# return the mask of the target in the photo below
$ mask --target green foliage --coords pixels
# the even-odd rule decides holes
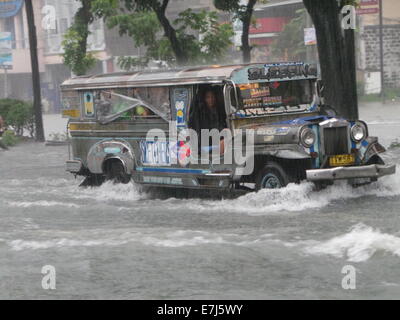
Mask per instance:
[[[232,43],[231,38],[234,34],[231,24],[219,24],[218,20],[218,16],[216,12],[207,12],[204,10],[196,14],[192,9],[187,9],[179,14],[178,18],[174,20],[173,24],[175,25],[179,41],[188,55],[190,64],[201,64],[218,63],[225,55],[227,50]],[[200,35],[200,41],[191,33],[194,31]]]
[[[16,145],[19,141],[19,139],[12,130],[9,130],[5,131],[1,139],[2,144],[6,146],[7,147]]]
[[[94,21],[94,16],[91,5],[91,0],[76,0],[81,2],[81,7],[77,12],[73,23],[64,36],[62,44],[64,51],[63,56],[64,60],[64,64],[68,66],[75,75],[85,75],[96,63],[96,59],[92,54],[87,52],[87,40],[90,33],[89,30],[89,25]]]
[[[217,13],[203,11],[196,13],[190,9],[180,12],[175,20],[169,21],[160,2],[156,0],[140,1],[95,0],[91,3],[95,16],[104,18],[109,28],[118,28],[120,35],[127,35],[131,37],[137,47],[146,47],[146,56],[141,58],[133,57],[122,57],[119,61],[121,68],[128,70],[138,66],[141,67],[151,60],[165,61],[171,64],[179,64],[180,60],[185,60],[185,64],[197,64],[216,63],[223,59],[231,43],[231,38],[234,34],[231,25],[219,24]],[[167,0],[163,2],[164,6],[168,4]],[[177,56],[180,52],[184,57]],[[178,53],[177,47],[180,49]]]
[[[351,5],[354,6],[359,7],[360,3],[360,0],[341,0],[340,5],[340,7],[343,7],[347,5]]]
[[[79,75],[83,75],[87,73],[96,63],[96,58],[90,53],[82,54],[82,48],[81,44],[84,40],[84,36],[75,30],[71,28],[67,32],[64,36],[64,41],[63,39],[62,45],[64,48],[63,59],[64,57],[64,64],[68,66],[74,74]]]
[[[33,107],[32,103],[19,100],[11,99],[0,99],[0,113],[8,126],[11,126],[17,135],[22,136],[26,129],[29,133],[32,138],[34,134],[34,120]]]
[[[272,43],[271,49],[272,55],[278,59],[285,57],[292,61],[304,61],[306,53],[306,47],[304,43],[304,29],[306,26],[306,19],[305,17],[306,11],[303,9],[297,11],[296,17],[291,20],[284,28],[277,39]]]
[[[253,18],[254,6],[258,3],[267,3],[269,0],[248,0],[244,3],[240,0],[214,0],[214,4],[217,9],[228,12],[233,14],[233,21],[237,21],[239,20],[242,24],[242,38],[241,49],[243,56],[243,62],[248,63],[251,61],[251,54],[252,46],[250,46],[249,35],[250,30],[250,26],[255,24],[256,19]]]

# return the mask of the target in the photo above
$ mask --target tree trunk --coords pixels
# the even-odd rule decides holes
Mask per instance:
[[[171,44],[172,51],[173,51],[177,61],[177,65],[184,65],[188,63],[188,56],[186,53],[177,36],[176,31],[171,25],[166,15],[166,9],[170,0],[164,0],[161,6],[158,5],[158,3],[152,8],[156,13],[159,21],[163,28],[165,36],[168,38]]]
[[[354,29],[344,30],[341,25],[341,9],[336,0],[302,0],[314,23],[316,30],[321,69],[321,73],[325,88],[324,93],[325,103],[335,108],[342,117],[353,120],[358,119],[358,100],[357,95],[356,72],[355,46],[354,37]]]
[[[242,35],[241,39],[242,43],[242,47],[243,63],[250,63],[251,61],[251,53],[252,47],[250,46],[249,39],[249,34],[252,16],[253,15],[254,7],[257,1],[258,0],[249,0],[245,11],[242,20],[243,26],[242,31]]]
[[[33,93],[34,97],[34,110],[36,133],[36,140],[40,142],[44,142],[45,140],[42,114],[41,95],[40,77],[39,68],[37,46],[37,37],[32,4],[32,0],[25,0],[25,4],[28,24],[29,36],[30,50],[32,70]]]
[[[87,53],[87,40],[90,34],[89,27],[90,24],[93,20],[93,16],[91,12],[92,5],[91,4],[91,0],[81,0],[82,7],[78,11],[75,16],[75,20],[74,24],[77,32],[82,35],[82,37],[78,44],[81,49],[79,50],[79,54],[81,57],[81,59],[84,59]],[[79,76],[84,75],[84,72],[76,74]]]

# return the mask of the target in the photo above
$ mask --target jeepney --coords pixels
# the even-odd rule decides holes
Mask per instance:
[[[379,177],[395,174],[396,166],[385,164],[380,156],[385,150],[376,137],[369,136],[366,123],[358,120],[346,120],[337,115],[332,108],[324,105],[318,88],[318,74],[316,66],[298,62],[286,63],[215,66],[145,72],[130,72],[78,77],[66,81],[62,84],[63,116],[69,118],[68,127],[71,143],[70,158],[65,165],[71,174],[85,177],[83,185],[98,185],[107,180],[127,183],[132,180],[139,184],[162,187],[209,189],[249,189],[278,188],[305,180],[312,181],[318,184],[329,184],[336,180],[345,180],[354,185],[375,182]],[[224,135],[214,140],[192,138],[193,131],[201,136],[198,118],[201,112],[208,112],[204,105],[204,94],[208,89],[214,92],[219,116],[224,122]],[[206,141],[207,153],[199,140]]]

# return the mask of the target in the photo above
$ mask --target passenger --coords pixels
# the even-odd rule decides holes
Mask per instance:
[[[139,116],[144,117],[152,115],[151,111],[147,108],[143,106],[137,106],[135,109],[135,116]]]

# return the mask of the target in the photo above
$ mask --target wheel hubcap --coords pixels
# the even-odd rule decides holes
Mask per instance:
[[[270,189],[278,189],[282,187],[281,183],[278,177],[272,174],[267,174],[269,175],[265,176],[263,183],[263,188]]]

